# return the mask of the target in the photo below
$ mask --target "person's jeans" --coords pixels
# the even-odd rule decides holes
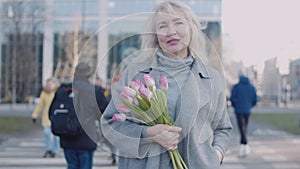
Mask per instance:
[[[59,138],[58,136],[53,135],[52,130],[51,132],[51,128],[50,126],[47,126],[43,127],[45,142],[46,150],[49,151],[50,151],[56,154],[58,151],[60,147]]]
[[[64,149],[64,154],[67,164],[67,169],[92,169],[93,164],[93,160],[94,152],[92,149],[91,151],[85,150],[80,150]]]
[[[240,133],[241,138],[240,143],[241,144],[245,144],[249,143],[247,141],[247,129],[249,117],[251,115],[247,114],[236,114],[237,121]]]

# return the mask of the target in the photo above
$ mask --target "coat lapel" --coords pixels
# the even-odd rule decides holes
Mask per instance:
[[[207,72],[205,72],[203,68],[198,68],[200,67],[199,62],[196,61],[188,78],[185,85],[182,89],[181,94],[181,98],[179,103],[181,107],[180,112],[175,122],[176,127],[177,126],[181,126],[183,130],[182,133],[182,137],[185,137],[190,131],[193,127],[196,121],[198,115],[200,115],[199,113],[202,108],[209,103],[210,99],[210,80]]]

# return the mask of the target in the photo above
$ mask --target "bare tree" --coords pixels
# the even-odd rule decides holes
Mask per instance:
[[[7,3],[7,22],[10,27],[6,33],[8,41],[12,45],[8,45],[9,49],[8,55],[11,56],[7,64],[11,65],[11,72],[4,75],[11,77],[6,84],[11,84],[11,87],[5,87],[10,90],[5,93],[5,97],[9,97],[11,92],[11,101],[13,104],[19,101],[25,101],[26,97],[33,94],[37,92],[37,88],[39,82],[38,69],[38,55],[39,51],[38,46],[42,38],[42,34],[38,32],[38,28],[44,20],[41,15],[42,7],[37,5],[33,3],[29,5],[30,1],[20,0],[13,0],[8,2]]]
[[[73,32],[72,32],[66,32],[58,38],[58,47],[62,49],[63,50],[62,54],[57,61],[57,65],[54,72],[54,76],[63,81],[67,79],[72,79],[74,74],[75,68],[79,61],[80,62],[86,62],[90,63],[90,62],[94,63],[94,68],[96,63],[92,62],[96,59],[97,46],[97,42],[95,37],[90,37],[91,34],[89,33],[80,32],[77,26]]]

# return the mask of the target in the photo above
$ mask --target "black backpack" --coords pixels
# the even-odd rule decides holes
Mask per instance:
[[[52,102],[49,109],[49,118],[51,122],[51,129],[53,134],[59,136],[75,136],[80,135],[83,131],[83,130],[78,119],[75,111],[73,101],[74,95],[73,91],[72,84],[62,84],[58,89],[56,92]]]

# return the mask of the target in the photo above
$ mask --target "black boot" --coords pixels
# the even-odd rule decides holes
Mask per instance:
[[[47,158],[49,156],[50,157],[52,152],[48,150],[48,151],[45,152],[43,156],[43,158]]]
[[[112,157],[111,155],[112,161],[112,165],[115,165],[116,163],[116,159],[115,154],[112,153]]]
[[[52,152],[50,152],[50,156],[51,158],[55,158],[56,153]]]

